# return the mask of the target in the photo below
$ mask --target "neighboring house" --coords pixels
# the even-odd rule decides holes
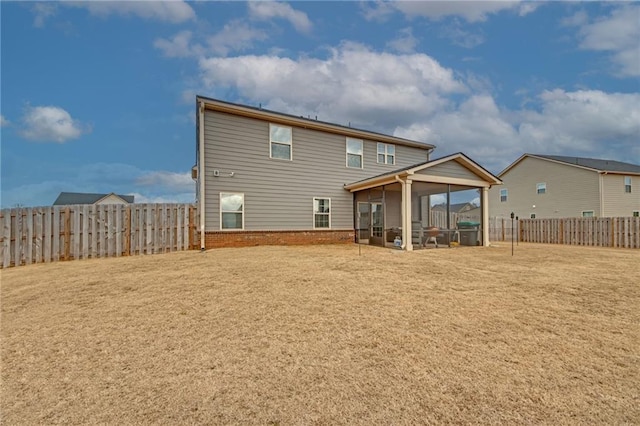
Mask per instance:
[[[478,207],[472,203],[467,202],[463,203],[451,204],[449,205],[449,209],[450,213],[462,213],[467,212]],[[432,211],[447,212],[447,203],[442,203],[432,206]]]
[[[521,218],[597,217],[621,217],[638,216],[640,211],[640,166],[632,164],[616,161],[564,156],[524,154],[498,175],[504,185],[490,189],[490,216],[508,218],[512,212]]]
[[[54,206],[61,205],[93,204],[127,204],[134,203],[134,195],[118,195],[114,193],[106,194],[84,193],[61,192],[53,204]]]
[[[425,225],[423,208],[431,195],[473,189],[482,189],[483,207],[488,208],[488,188],[501,181],[462,153],[430,160],[433,145],[359,129],[197,96],[197,163],[192,172],[197,181],[197,199],[199,207],[201,248],[271,244],[304,244],[360,241],[364,243],[385,245],[392,235],[402,236],[402,248],[413,250],[415,228]]]

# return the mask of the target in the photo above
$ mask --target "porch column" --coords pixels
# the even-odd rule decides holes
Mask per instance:
[[[406,251],[413,251],[412,236],[412,201],[411,194],[412,180],[407,179],[404,189],[403,197],[405,201],[404,219],[403,220],[406,225],[406,234],[405,247]]]
[[[489,246],[490,243],[489,238],[489,206],[488,195],[489,187],[483,187],[481,195],[482,217],[482,230],[483,236],[482,240],[484,246]]]

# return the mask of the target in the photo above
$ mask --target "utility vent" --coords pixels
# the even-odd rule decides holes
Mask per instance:
[[[214,177],[218,177],[220,174],[219,170],[213,170],[213,175]]]

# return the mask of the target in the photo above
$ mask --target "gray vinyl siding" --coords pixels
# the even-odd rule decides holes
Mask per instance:
[[[331,229],[353,229],[353,195],[342,187],[346,184],[428,160],[428,149],[396,145],[396,165],[377,164],[377,148],[375,140],[363,140],[363,169],[346,168],[346,136],[292,127],[292,161],[269,158],[269,122],[207,110],[204,118],[205,193],[206,231],[220,230],[219,192],[244,194],[244,230],[313,230],[313,197],[331,198]],[[213,170],[220,171],[220,177],[214,177]]]
[[[598,172],[530,157],[526,157],[500,177],[503,181],[503,185],[493,186],[489,192],[489,213],[491,217],[508,217],[513,211],[517,217],[529,218],[531,213],[535,213],[537,218],[579,217],[583,211],[593,210],[595,216],[600,216],[599,176]],[[546,183],[546,194],[536,194],[536,183]],[[500,202],[500,189],[508,189],[508,198],[506,202]]]
[[[416,174],[420,174],[433,176],[448,177],[466,179],[475,180],[479,180],[478,176],[468,169],[455,161],[447,161],[447,162],[416,172]]]
[[[603,198],[603,217],[627,217],[632,216],[632,211],[640,211],[640,176],[622,175],[614,174],[607,174],[602,176]],[[625,176],[631,177],[631,193],[625,193],[624,180]]]

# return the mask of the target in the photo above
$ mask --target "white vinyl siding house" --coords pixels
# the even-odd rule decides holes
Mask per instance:
[[[571,217],[627,217],[632,216],[633,211],[640,209],[640,193],[632,188],[640,183],[640,166],[608,160],[602,160],[571,157],[524,154],[497,176],[505,183],[503,188],[495,187],[490,190],[490,216],[508,218],[511,212],[520,217],[550,218]],[[508,186],[508,198],[504,191]]]

